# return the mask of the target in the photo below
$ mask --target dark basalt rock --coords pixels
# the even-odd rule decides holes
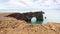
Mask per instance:
[[[5,16],[8,17],[13,17],[19,20],[25,20],[26,22],[31,21],[32,16],[33,17],[36,17],[38,21],[43,21],[43,16],[44,12],[40,11],[41,12],[34,12],[22,13],[15,13]]]

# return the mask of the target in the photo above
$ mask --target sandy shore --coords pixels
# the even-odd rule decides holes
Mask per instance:
[[[18,20],[14,18],[8,17],[4,17],[6,15],[4,13],[4,16],[1,14],[0,15],[0,34],[60,34],[60,24],[59,23],[55,23],[54,21],[54,23],[50,22],[46,24],[29,24],[23,20]],[[2,15],[2,18],[1,16]]]

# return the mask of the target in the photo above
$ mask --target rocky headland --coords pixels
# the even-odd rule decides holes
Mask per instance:
[[[39,11],[35,12],[31,12],[23,13],[13,13],[9,15],[5,16],[6,17],[13,17],[19,20],[25,20],[26,22],[31,21],[31,18],[36,17],[37,19],[37,21],[43,21],[43,16],[44,12],[42,11],[37,12]]]

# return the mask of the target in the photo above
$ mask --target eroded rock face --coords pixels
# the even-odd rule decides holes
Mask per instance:
[[[14,13],[7,16],[5,17],[13,17],[19,20],[24,20],[28,22],[29,20],[30,22],[32,17],[36,17],[38,21],[43,21],[43,16],[44,12],[40,11],[42,12],[34,12],[22,13]]]

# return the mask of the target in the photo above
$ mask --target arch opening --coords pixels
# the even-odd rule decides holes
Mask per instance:
[[[37,18],[36,17],[32,17],[31,19],[31,23],[35,23],[37,20]]]

